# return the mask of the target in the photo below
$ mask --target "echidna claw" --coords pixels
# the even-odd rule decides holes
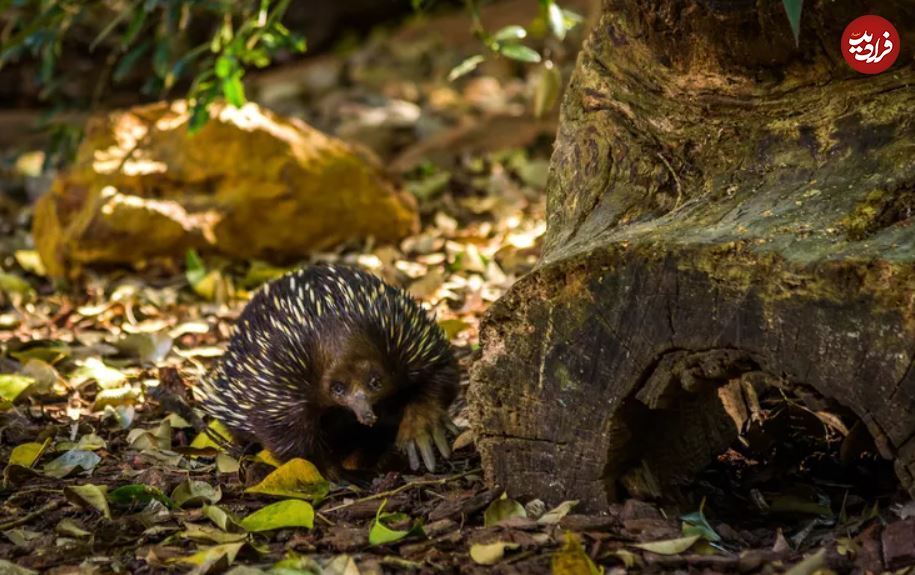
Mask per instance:
[[[435,454],[431,438],[427,435],[422,435],[415,440],[423,460],[424,465],[429,472],[434,472],[436,464]]]
[[[404,447],[405,450],[408,457],[410,469],[414,471],[418,470],[419,466],[419,458],[417,453],[416,446],[414,442],[407,442]]]
[[[443,427],[439,425],[433,427],[433,438],[438,449],[444,458],[450,457],[451,453],[449,444]]]

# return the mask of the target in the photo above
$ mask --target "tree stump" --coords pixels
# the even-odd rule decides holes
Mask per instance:
[[[883,457],[893,459],[900,482],[915,495],[915,307],[915,64],[915,6],[909,2],[805,2],[798,48],[780,2],[656,0],[605,0],[600,18],[582,52],[564,102],[548,187],[548,228],[541,264],[490,309],[481,330],[482,354],[473,371],[470,396],[477,442],[488,481],[506,487],[512,495],[581,500],[588,509],[601,509],[624,488],[628,494],[650,494],[696,473],[734,441],[755,395],[767,389],[789,390],[859,421]],[[848,68],[840,52],[841,31],[855,18],[872,12],[891,20],[901,35],[902,52],[894,66],[880,75],[862,75]]]

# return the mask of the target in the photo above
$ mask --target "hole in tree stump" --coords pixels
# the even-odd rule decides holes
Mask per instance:
[[[864,424],[851,409],[801,383],[789,382],[764,370],[763,363],[744,350],[718,349],[700,352],[670,351],[656,361],[635,393],[626,400],[612,424],[612,443],[604,476],[610,500],[625,497],[676,502],[696,506],[703,497],[718,511],[726,510],[744,523],[755,516],[762,522],[779,522],[828,515],[851,517],[865,512],[864,503],[889,499],[900,490],[889,453],[882,453]]]

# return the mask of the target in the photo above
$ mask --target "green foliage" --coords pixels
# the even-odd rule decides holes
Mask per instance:
[[[305,50],[305,40],[291,32],[281,22],[290,0],[262,0],[255,2],[180,0],[131,0],[118,4],[97,0],[8,0],[3,3],[6,35],[0,55],[0,67],[28,57],[40,61],[38,79],[43,89],[40,96],[53,101],[68,77],[60,61],[69,41],[76,43],[90,37],[89,48],[104,65],[92,100],[99,98],[107,85],[134,79],[142,68],[152,70],[141,91],[153,97],[167,94],[177,85],[189,85],[188,98],[192,106],[191,130],[197,130],[207,121],[209,105],[220,98],[238,107],[246,102],[243,79],[246,68],[266,66],[279,51],[301,52]]]
[[[478,6],[476,0],[467,0],[467,6],[472,18],[474,32],[490,52],[514,60],[527,63],[538,63],[543,59],[542,55],[522,42],[528,35],[528,30],[519,25],[506,26],[493,33],[487,32],[481,20]],[[553,0],[538,0],[541,7],[541,17],[552,35],[562,42],[568,32],[582,21],[582,17],[574,12],[563,9]],[[452,81],[475,70],[484,60],[483,56],[475,55],[466,59],[450,71],[448,78]]]
[[[799,43],[800,21],[803,3],[803,0],[782,0],[785,11],[788,18],[795,39],[796,45]]]

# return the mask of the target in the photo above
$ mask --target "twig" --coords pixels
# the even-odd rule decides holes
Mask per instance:
[[[676,173],[673,169],[671,165],[665,157],[659,152],[657,152],[657,155],[661,160],[670,172],[674,179],[675,185],[677,192],[677,196],[674,208],[676,209],[679,205],[681,201],[682,197],[682,189],[680,180]]]
[[[326,509],[322,510],[323,513],[328,513],[340,510],[362,502],[393,496],[411,488],[429,485],[444,484],[481,471],[479,467],[451,476],[437,479],[412,481],[389,491],[382,492],[354,500]]]
[[[54,500],[45,505],[37,510],[20,517],[4,523],[0,523],[0,531],[4,531],[26,523],[37,517],[60,507],[63,502],[59,500]]]

